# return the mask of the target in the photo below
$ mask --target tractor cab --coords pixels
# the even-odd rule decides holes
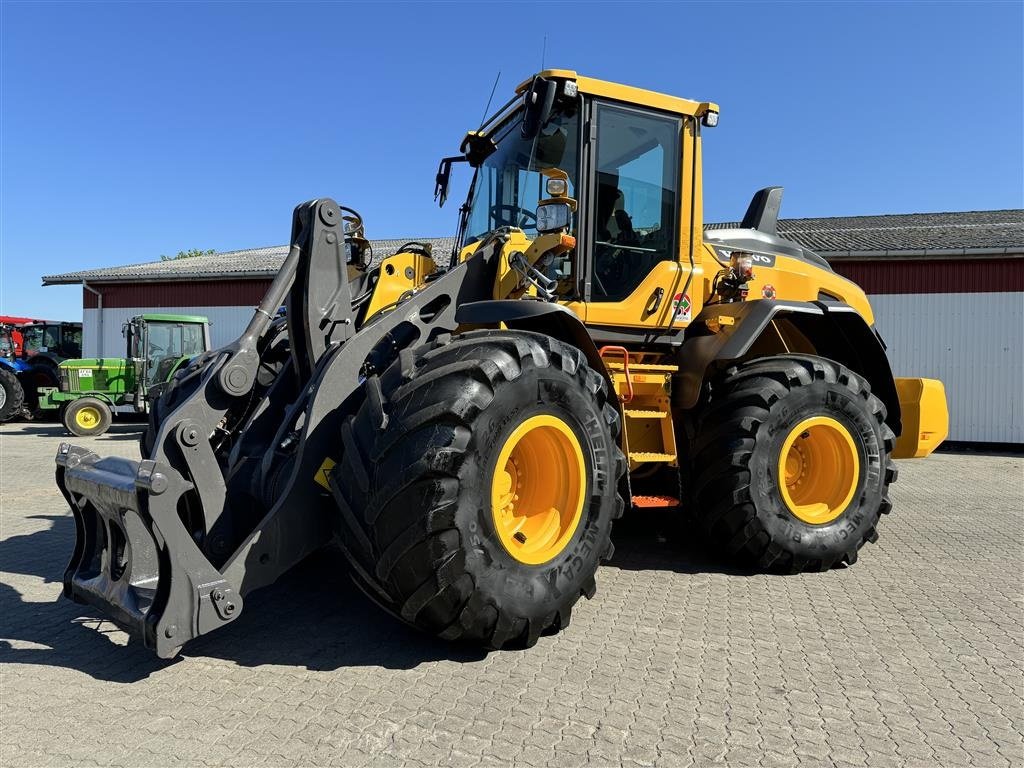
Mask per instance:
[[[6,323],[0,323],[0,359],[12,362],[21,358],[23,345],[23,338],[21,333],[16,326]]]
[[[81,357],[82,327],[81,323],[61,322],[34,322],[20,327],[25,358],[47,358],[57,363],[65,359]]]
[[[210,347],[208,324],[205,317],[156,314],[146,314],[131,319],[122,329],[126,339],[127,357],[135,366],[137,383],[144,390],[168,380],[172,372],[183,362],[204,352]]]

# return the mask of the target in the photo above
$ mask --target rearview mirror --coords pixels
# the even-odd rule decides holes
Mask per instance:
[[[557,82],[539,77],[535,77],[524,97],[524,114],[521,131],[523,138],[530,139],[535,137],[550,118],[552,112],[557,89]]]

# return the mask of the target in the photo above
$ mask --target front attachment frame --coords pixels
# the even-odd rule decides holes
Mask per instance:
[[[121,626],[164,659],[174,657],[185,642],[236,619],[244,603],[238,588],[210,564],[193,539],[178,512],[184,496],[194,488],[174,468],[151,460],[134,461],[117,457],[102,458],[88,450],[62,442],[57,457],[57,483],[73,513],[76,530],[76,546],[64,576],[64,596],[104,610]]]

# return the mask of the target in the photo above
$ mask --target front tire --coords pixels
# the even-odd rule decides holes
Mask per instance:
[[[589,367],[581,351],[543,335],[521,332],[477,331],[403,353],[381,377],[366,381],[367,400],[342,426],[343,456],[330,481],[340,508],[340,541],[365,592],[386,609],[424,632],[496,648],[533,646],[540,635],[565,628],[578,597],[594,595],[596,566],[611,555],[610,528],[625,506],[616,489],[626,464],[617,442],[620,418],[608,396],[604,378]]]
[[[112,421],[112,414],[108,405],[98,398],[88,397],[83,397],[73,401],[64,408],[62,420],[66,429],[73,434],[80,437],[97,436],[106,432]]]
[[[877,540],[876,528],[880,515],[892,509],[887,490],[898,474],[890,456],[896,439],[887,424],[885,406],[871,393],[868,381],[838,363],[812,356],[779,356],[754,360],[731,369],[712,385],[710,400],[698,420],[693,452],[695,501],[700,521],[710,541],[752,568],[790,573],[828,569],[837,565],[854,563],[863,544]]]

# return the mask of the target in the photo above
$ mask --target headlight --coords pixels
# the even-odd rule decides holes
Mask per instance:
[[[571,214],[570,206],[565,203],[549,203],[538,206],[536,226],[538,232],[543,233],[552,232],[567,228],[570,222]]]
[[[566,196],[568,191],[567,181],[562,178],[554,177],[556,178],[548,178],[546,182],[546,190],[549,197],[555,197]]]

